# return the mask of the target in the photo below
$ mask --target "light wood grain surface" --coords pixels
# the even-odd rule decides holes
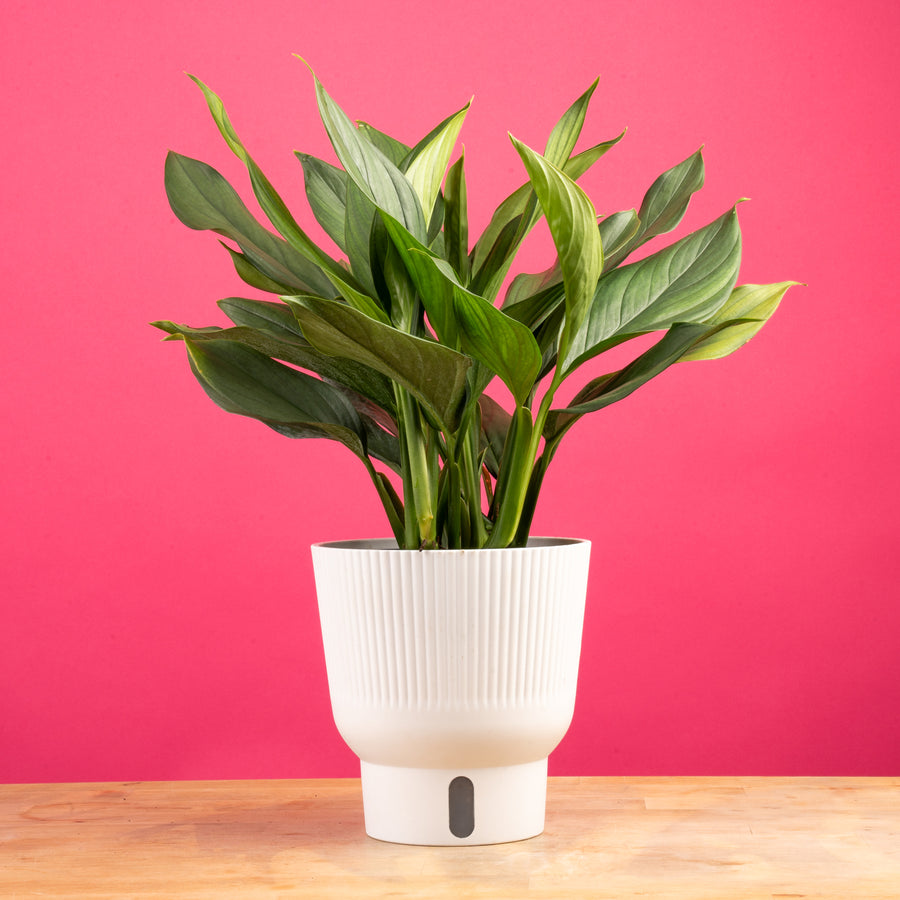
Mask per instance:
[[[495,846],[448,848],[408,847],[378,842],[364,836],[358,780],[257,781],[47,785],[0,785],[0,898],[114,898],[430,898],[648,898],[823,898],[873,900],[900,898],[900,779],[884,778],[554,778],[550,780],[546,833],[529,841]]]

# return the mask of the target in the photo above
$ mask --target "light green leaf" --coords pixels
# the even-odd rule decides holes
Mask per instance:
[[[728,298],[735,283],[740,262],[741,242],[736,210],[732,209],[709,225],[640,261],[618,268],[601,278],[587,317],[573,341],[564,363],[566,372],[570,372],[583,362],[621,341],[623,337],[667,328],[677,322],[703,322],[715,314]]]
[[[790,287],[797,286],[798,282],[788,281],[769,285],[740,285],[734,288],[729,299],[714,316],[707,320],[708,325],[723,324],[728,326],[695,345],[691,351],[682,357],[682,361],[717,359],[729,355],[754,337],[774,313],[784,295]]]
[[[469,358],[447,347],[406,333],[378,322],[341,303],[310,297],[287,298],[308,341],[321,352],[354,360],[376,370],[405,388],[429,409],[446,430],[453,431],[457,425],[466,386],[466,373],[471,364]]]
[[[587,195],[570,179],[541,156],[510,135],[511,140],[522,159],[545,215],[558,254],[565,292],[566,315],[560,342],[560,354],[564,357],[569,345],[585,318],[603,268],[603,250],[594,207]]]
[[[489,299],[494,298],[507,274],[518,247],[540,218],[542,212],[530,182],[523,185],[506,198],[495,211],[487,227],[477,241],[470,255],[472,273],[472,288]],[[577,180],[600,158],[624,137],[624,131],[617,137],[599,144],[573,156],[561,167],[564,174],[572,180]]]
[[[570,158],[581,132],[590,100],[599,82],[599,77],[591,85],[569,108],[554,127],[548,139],[543,156],[552,165],[561,169]]]
[[[471,101],[458,112],[444,120],[424,145],[415,147],[405,171],[406,177],[411,183],[419,199],[426,221],[430,220],[454,147],[470,105]]]

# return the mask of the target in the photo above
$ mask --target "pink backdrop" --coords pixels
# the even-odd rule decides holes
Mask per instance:
[[[550,762],[556,774],[673,773],[896,774],[900,768],[900,606],[898,599],[897,237],[897,4],[888,1],[722,3],[718,0],[534,3],[304,2],[118,4],[77,0],[70,4],[17,3],[6,13],[0,108],[2,126],[3,444],[0,531],[0,781],[158,779],[353,775],[356,765],[331,724],[308,550],[311,541],[385,534],[379,507],[358,462],[336,445],[292,441],[214,408],[189,376],[181,347],[162,344],[149,319],[219,323],[214,300],[244,291],[213,236],[186,231],[167,209],[161,169],[167,147],[205,159],[246,185],[184,71],[199,75],[224,97],[236,126],[292,205],[303,207],[301,173],[292,149],[328,154],[302,53],[348,113],[412,140],[475,94],[464,135],[474,230],[524,174],[505,132],[539,146],[563,108],[600,74],[585,137],[600,141],[629,126],[629,134],[585,182],[601,213],[632,207],[656,174],[706,144],[707,184],[684,223],[698,228],[743,195],[744,281],[801,280],[761,337],[725,362],[679,366],[622,404],[581,423],[551,471],[535,532],[588,537],[594,547],[579,699],[571,731]],[[538,241],[533,264],[548,264]]]

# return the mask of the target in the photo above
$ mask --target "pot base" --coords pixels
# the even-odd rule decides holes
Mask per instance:
[[[547,759],[519,765],[461,770],[394,767],[361,762],[361,771],[365,825],[367,835],[380,840],[404,844],[441,846],[489,844],[516,841],[533,837],[543,832],[547,781]]]

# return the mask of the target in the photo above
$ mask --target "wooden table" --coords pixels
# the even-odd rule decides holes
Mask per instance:
[[[0,898],[242,898],[525,898],[716,898],[900,898],[900,778],[625,778],[551,778],[546,833],[526,842],[475,848],[408,847],[378,842],[364,836],[359,781],[349,780],[0,785]]]

